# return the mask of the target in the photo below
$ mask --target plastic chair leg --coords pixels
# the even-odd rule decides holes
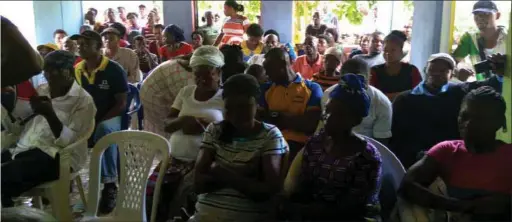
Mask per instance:
[[[83,184],[80,176],[79,174],[75,179],[76,184],[79,191],[80,197],[84,206],[85,209],[87,209],[87,205],[85,193],[83,188]]]
[[[59,182],[50,188],[48,188],[49,198],[50,196],[50,202],[52,206],[53,215],[60,221],[72,221],[72,216],[70,206],[69,194],[65,195],[63,195],[62,190],[66,190],[69,189],[69,179],[67,185],[66,184],[59,181]]]
[[[32,197],[33,206],[38,209],[43,210],[44,210],[44,206],[42,201],[42,197],[43,196],[40,195]]]

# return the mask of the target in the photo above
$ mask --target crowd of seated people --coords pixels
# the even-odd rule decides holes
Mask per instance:
[[[250,24],[243,14],[243,6],[233,0],[226,0],[224,9],[227,20],[218,33],[213,30],[213,16],[210,11],[204,14],[207,25],[192,32],[190,44],[178,24],[161,25],[156,10],[147,13],[142,6],[139,12],[127,12],[123,7],[107,9],[105,22],[96,21],[97,10],[91,8],[85,15],[86,27],[77,34],[69,35],[61,28],[53,33],[55,42],[39,45],[36,52],[15,39],[23,38],[12,23],[2,16],[3,45],[26,51],[23,59],[33,64],[19,70],[6,66],[5,73],[24,73],[2,81],[2,107],[9,115],[2,114],[2,128],[20,138],[2,153],[2,207],[12,207],[14,198],[42,183],[58,178],[58,152],[95,126],[88,145],[93,145],[106,135],[122,130],[122,117],[126,112],[129,84],[140,85],[140,98],[144,111],[143,130],[163,136],[171,143],[170,163],[167,169],[155,168],[147,181],[147,211],[157,207],[157,221],[165,221],[176,216],[191,217],[200,221],[267,221],[271,220],[348,221],[382,220],[379,195],[382,184],[384,160],[377,147],[385,144],[397,157],[407,171],[398,195],[406,201],[423,207],[467,214],[474,220],[510,220],[512,185],[512,145],[495,139],[497,131],[504,130],[506,103],[501,95],[505,58],[502,54],[489,55],[491,76],[475,82],[452,81],[461,58],[445,53],[432,54],[425,63],[423,77],[417,67],[404,61],[408,39],[404,32],[395,30],[386,35],[377,31],[360,38],[361,49],[348,56],[339,42],[337,31],[322,24],[318,13],[313,14],[314,23],[307,28],[301,56],[291,44],[279,41],[279,30],[265,30],[258,24]],[[99,212],[107,215],[116,207],[119,151],[113,144],[105,152],[101,161],[101,181],[104,185],[101,194]],[[448,197],[435,194],[427,189],[438,177],[446,184]],[[195,188],[186,202],[177,202],[181,185]],[[160,196],[153,196],[158,173],[164,169],[165,173]],[[77,164],[88,156],[85,152],[77,155]],[[475,16],[483,6],[479,1],[475,6]],[[155,197],[160,199],[158,206],[149,205]],[[16,64],[17,55],[13,54],[9,64]],[[4,50],[2,46],[2,73],[4,68]],[[496,11],[488,20],[496,22]],[[16,97],[10,104],[8,94]]]

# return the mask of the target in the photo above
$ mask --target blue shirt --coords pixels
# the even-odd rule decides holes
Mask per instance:
[[[80,85],[91,95],[97,108],[96,119],[97,122],[102,120],[109,110],[113,108],[117,102],[115,96],[116,94],[128,92],[128,86],[127,75],[123,68],[117,63],[103,56],[99,66],[89,74],[86,69],[85,64],[85,60],[78,63],[75,67],[75,76],[78,83]],[[123,113],[119,113],[120,116]]]
[[[415,87],[411,92],[411,94],[416,95],[422,95],[431,96],[435,96],[435,95],[429,92],[425,87],[425,82],[423,81]],[[447,91],[451,85],[454,85],[454,83],[452,83],[448,82],[448,83],[442,86],[439,92],[439,93],[443,93]]]

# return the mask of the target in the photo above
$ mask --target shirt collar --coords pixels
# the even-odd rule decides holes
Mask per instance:
[[[435,95],[431,93],[427,90],[425,86],[425,82],[423,81],[415,87],[411,92],[411,94],[416,95],[422,95],[431,96],[435,96]],[[450,86],[454,84],[449,82],[442,86],[439,93],[443,93],[447,91]]]
[[[80,96],[81,87],[75,80],[67,93],[63,96],[58,97],[51,99],[54,100],[62,100],[67,98],[68,97],[75,97]],[[38,90],[38,94],[40,95],[44,95],[50,97],[50,89],[48,84],[46,84],[44,85],[39,87]]]
[[[323,55],[319,54],[318,55],[317,59],[314,64],[314,65],[321,66],[323,62]],[[307,58],[307,55],[304,55],[304,65],[309,67],[310,65]]]
[[[302,78],[300,73],[296,73],[296,78],[292,81],[285,84],[272,83],[275,85],[279,85],[284,86],[286,87],[289,86],[290,83],[301,83],[303,78]]]

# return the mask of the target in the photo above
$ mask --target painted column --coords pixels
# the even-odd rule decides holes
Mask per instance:
[[[279,32],[280,38],[280,42],[287,43],[291,43],[293,36],[293,1],[269,1],[261,0],[261,19],[262,25],[264,30],[273,29]]]
[[[36,43],[38,44],[53,43],[53,32],[57,29],[63,29],[70,35],[77,33],[83,20],[81,1],[33,1],[34,17],[35,23]]]
[[[443,17],[443,9],[444,1],[414,1],[413,26],[412,30],[411,55],[410,62],[421,70],[422,70],[431,54],[440,52],[441,39],[445,38],[449,38],[449,33],[444,34],[447,36],[441,36],[442,30],[443,22],[449,22],[449,18]]]
[[[187,41],[192,41],[190,36],[194,29],[194,20],[193,7],[194,1],[163,1],[163,14],[165,25],[175,24],[180,26],[184,30],[184,34]]]
[[[507,130],[499,130],[498,133],[497,138],[507,143],[512,143],[512,35],[509,34],[507,42],[507,54],[506,52],[507,58],[506,70],[503,85],[502,94],[505,99],[507,108],[506,113],[506,120]],[[509,29],[508,34],[512,31],[511,26],[512,28],[512,11],[510,15],[509,25]]]

